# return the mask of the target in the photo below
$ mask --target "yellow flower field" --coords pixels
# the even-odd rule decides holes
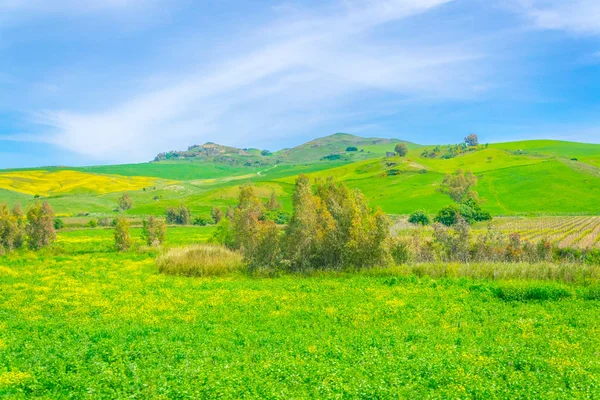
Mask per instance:
[[[0,188],[25,194],[45,196],[77,192],[88,192],[100,194],[118,192],[133,191],[156,185],[159,179],[148,177],[128,177],[117,175],[108,175],[87,173],[70,170],[53,171],[39,170],[10,172],[0,174]]]

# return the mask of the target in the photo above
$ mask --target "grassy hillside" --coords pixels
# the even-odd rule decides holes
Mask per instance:
[[[266,199],[275,190],[287,209],[291,208],[290,194],[298,174],[303,173],[315,178],[333,177],[363,191],[373,204],[392,214],[406,214],[421,208],[434,212],[451,201],[437,190],[445,174],[454,172],[458,169],[470,170],[478,176],[477,190],[489,211],[496,215],[600,214],[600,145],[554,141],[528,141],[492,144],[449,159],[424,156],[436,147],[410,144],[407,157],[386,157],[386,152],[392,151],[398,140],[365,138],[344,134],[335,134],[294,148],[280,151],[269,156],[280,161],[262,165],[245,165],[222,160],[218,162],[199,159],[185,159],[136,164],[71,168],[61,167],[0,172],[0,202],[30,204],[36,194],[50,202],[60,215],[111,215],[121,192],[128,191],[134,199],[134,207],[126,213],[133,215],[162,214],[166,206],[186,202],[195,214],[207,214],[212,206],[234,205],[239,185],[249,182],[255,183],[259,194]],[[322,157],[339,153],[339,158],[328,160]],[[261,157],[257,151],[243,150],[254,157]],[[357,151],[347,152],[346,147],[356,147]]]

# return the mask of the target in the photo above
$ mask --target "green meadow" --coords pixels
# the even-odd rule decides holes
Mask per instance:
[[[353,273],[326,273],[296,276],[258,277],[236,274],[210,278],[190,278],[159,275],[154,260],[158,251],[143,249],[119,254],[112,250],[112,231],[105,229],[63,231],[54,246],[37,253],[23,250],[0,258],[0,396],[11,398],[373,398],[593,398],[600,395],[599,329],[597,319],[600,308],[600,286],[595,279],[549,281],[476,278],[427,274],[428,264],[410,272],[402,267]],[[168,247],[207,240],[212,228],[169,228]]]

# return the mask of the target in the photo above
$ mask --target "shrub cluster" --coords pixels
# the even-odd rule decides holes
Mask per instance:
[[[466,220],[459,216],[458,222],[449,227],[439,223],[433,224],[434,232],[432,237],[425,237],[422,231],[416,230],[411,238],[396,238],[392,240],[391,253],[397,264],[428,262],[459,262],[463,263],[484,262],[536,263],[545,262],[559,262],[600,264],[600,250],[596,249],[587,250],[559,248],[553,245],[545,238],[533,243],[522,239],[518,232],[507,235],[493,231],[490,227],[486,232],[475,235]]]
[[[25,219],[19,205],[15,205],[11,211],[6,204],[0,204],[0,252],[4,252],[9,251],[23,247],[26,242],[30,249],[35,250],[48,246],[53,243],[56,237],[55,226],[55,218],[54,213],[51,207],[47,202],[41,203],[37,202],[28,209]]]
[[[317,182],[312,186],[307,177],[301,175],[296,182],[293,195],[294,212],[284,232],[281,232],[273,221],[265,217],[266,211],[264,206],[255,195],[252,187],[248,185],[241,188],[238,205],[234,210],[231,218],[223,220],[214,234],[214,240],[231,248],[241,250],[250,269],[262,267],[281,269],[292,271],[303,271],[321,269],[363,268],[386,264],[390,258],[386,244],[389,234],[389,223],[387,218],[381,211],[371,209],[362,193],[348,189],[345,185],[330,180]]]

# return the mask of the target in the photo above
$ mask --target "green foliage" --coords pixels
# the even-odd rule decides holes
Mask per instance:
[[[469,146],[478,146],[478,144],[479,144],[477,135],[473,134],[470,134],[464,139],[465,143]]]
[[[369,207],[363,194],[349,189],[341,183],[335,183],[332,179],[317,182],[313,190],[307,177],[301,175],[297,180],[293,195],[294,213],[286,230],[284,254],[291,270],[298,271],[318,269],[368,268],[373,266],[387,264],[388,254],[385,243],[389,233],[389,220],[380,210],[373,212]]]
[[[394,151],[398,156],[402,157],[406,156],[408,152],[408,148],[406,144],[404,143],[399,143],[395,145]]]
[[[89,228],[94,228],[98,227],[98,221],[95,219],[91,219],[84,225]]]
[[[19,206],[15,206],[10,212],[6,204],[0,204],[0,254],[4,251],[10,251],[14,249],[17,249],[23,246],[25,236],[23,215]]]
[[[188,225],[191,223],[191,214],[190,210],[186,205],[182,203],[177,207],[167,207],[165,210],[166,220],[167,224]]]
[[[281,210],[277,210],[273,211],[266,211],[263,218],[265,220],[269,220],[274,222],[279,225],[283,225],[287,224],[290,220],[291,219],[291,215],[289,212]]]
[[[121,211],[125,211],[131,209],[133,205],[133,201],[129,193],[124,193],[118,200],[118,206]]]
[[[142,232],[142,237],[145,243],[149,246],[159,246],[164,243],[166,234],[166,225],[164,221],[160,219],[158,219],[151,215],[143,221]]]
[[[346,152],[354,152],[358,151],[358,148],[354,146],[350,146],[346,148]]]
[[[322,156],[322,160],[326,160],[331,161],[340,160],[342,156],[339,154],[330,154],[323,157]]]
[[[46,202],[43,203],[37,202],[29,208],[27,212],[27,225],[25,229],[27,237],[28,247],[33,250],[37,250],[48,246],[54,242],[56,238],[56,233],[54,227],[54,212],[51,206]]]
[[[262,156],[271,156],[272,154],[272,152],[268,150],[262,150],[261,153]]]
[[[228,218],[223,218],[217,226],[211,238],[210,242],[220,244],[225,246],[230,249],[236,248],[236,244],[234,234],[231,225],[231,220]]]
[[[193,221],[193,225],[200,226],[205,226],[211,224],[213,221],[213,219],[207,216],[196,216]]]
[[[63,219],[58,217],[54,219],[54,226],[55,230],[59,230],[64,228],[65,225]]]
[[[115,246],[117,251],[121,252],[129,250],[132,247],[133,243],[130,232],[130,223],[128,219],[121,217],[117,219],[117,221],[114,230],[114,234]]]
[[[419,210],[414,212],[409,216],[408,221],[410,223],[416,225],[425,226],[430,225],[431,221],[429,214],[425,211],[423,210]]]
[[[219,224],[221,221],[225,216],[225,215],[221,208],[213,206],[211,208],[211,217],[213,221],[215,224]]]
[[[440,189],[442,193],[448,194],[457,204],[465,201],[475,195],[470,189],[477,183],[477,178],[470,171],[464,172],[459,169],[455,174],[451,175],[450,174],[446,175]]]
[[[492,220],[492,218],[489,212],[482,210],[478,202],[474,198],[470,198],[463,203],[457,204],[452,204],[441,209],[434,219],[434,221],[447,226],[451,226],[457,223],[460,217],[464,219],[467,223],[472,224],[476,222]]]
[[[270,198],[266,206],[266,209],[270,211],[280,210],[281,208],[281,204],[278,200],[275,192],[273,191],[271,194]]]
[[[544,284],[525,282],[508,282],[500,285],[495,289],[495,294],[499,299],[510,302],[513,301],[523,302],[532,301],[556,301],[568,298],[573,295],[571,291],[562,286],[548,283]]]

